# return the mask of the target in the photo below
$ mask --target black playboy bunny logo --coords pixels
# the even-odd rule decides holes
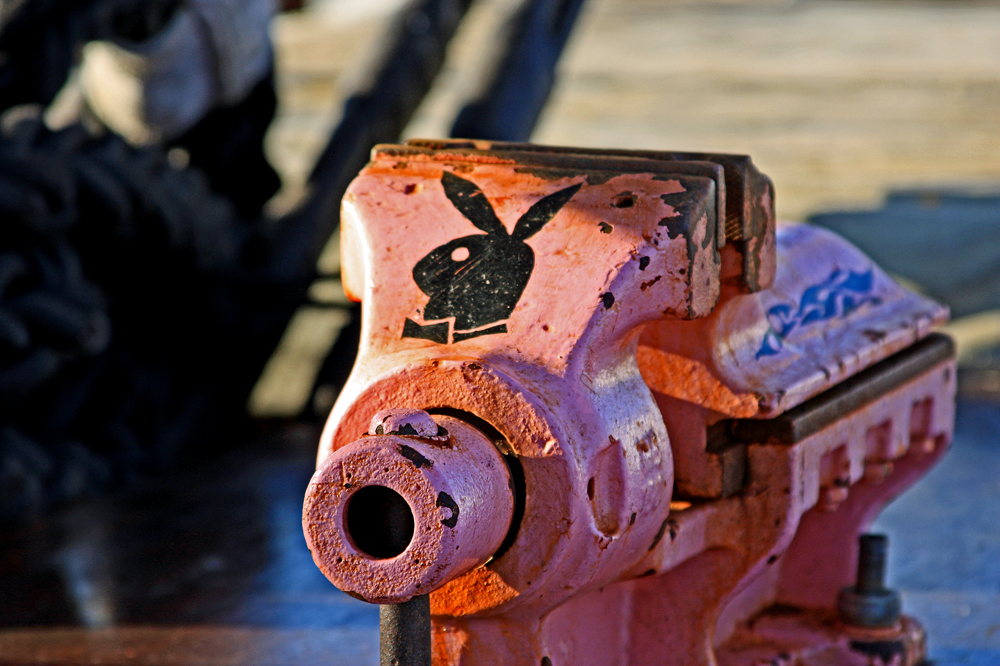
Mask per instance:
[[[539,231],[572,197],[583,184],[573,185],[545,197],[537,202],[518,220],[512,233],[508,234],[483,192],[472,182],[445,171],[440,179],[445,193],[455,207],[476,227],[486,233],[457,238],[431,251],[414,266],[413,275],[416,284],[430,298],[423,311],[424,321],[431,321],[454,317],[454,342],[482,335],[507,332],[506,324],[482,327],[508,318],[519,300],[534,268],[534,251],[525,241]],[[402,337],[423,338],[444,344],[448,343],[449,321],[423,325],[406,318]]]

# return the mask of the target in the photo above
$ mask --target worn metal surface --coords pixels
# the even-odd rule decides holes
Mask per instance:
[[[856,249],[829,232],[807,225],[781,224],[777,230],[778,265],[773,287],[762,292],[725,299],[708,317],[687,323],[664,320],[646,327],[639,342],[637,357],[644,378],[653,391],[673,440],[682,437],[689,444],[674,451],[677,491],[683,497],[712,498],[731,494],[733,487],[722,483],[727,474],[723,459],[711,451],[710,435],[729,426],[720,422],[735,417],[749,439],[782,433],[786,441],[794,441],[795,429],[817,428],[840,416],[839,410],[855,409],[865,397],[864,391],[848,391],[858,372],[922,339],[947,317],[947,308],[902,288]],[[835,387],[825,410],[808,408],[804,415],[793,411],[797,405]],[[913,364],[893,364],[891,375],[873,374],[887,385],[875,388],[874,395],[900,379],[891,378]],[[915,369],[929,359],[917,358]],[[937,353],[948,353],[943,341]]]
[[[955,355],[954,343],[946,336],[935,333],[885,360],[851,377],[816,397],[772,419],[746,419],[719,423],[726,426],[732,439],[744,442],[770,442],[792,444],[819,431],[888,391],[909,381],[924,372],[927,367],[946,360]]]
[[[409,139],[405,145],[456,149],[471,148],[500,153],[522,153],[521,160],[544,155],[551,161],[565,160],[567,156],[594,157],[619,160],[617,168],[627,167],[627,158],[676,162],[707,162],[722,167],[723,183],[716,184],[719,195],[718,210],[725,211],[724,222],[720,222],[718,243],[721,249],[728,242],[733,243],[727,252],[730,265],[723,280],[747,292],[757,292],[773,284],[775,269],[775,251],[773,236],[775,226],[774,187],[770,179],[759,171],[749,156],[720,153],[698,153],[692,152],[559,147],[534,144],[497,141],[450,141]]]
[[[418,595],[425,595],[444,583],[484,564],[498,550],[510,527],[514,504],[511,477],[500,453],[489,439],[470,425],[449,416],[437,416],[433,436],[424,436],[407,423],[393,433],[377,434],[394,415],[382,411],[373,421],[371,433],[325,459],[310,482],[303,514],[306,539],[317,565],[332,582],[358,598],[380,603],[400,603]]]
[[[950,358],[925,368],[924,373],[795,445],[762,442],[749,445],[749,477],[747,487],[739,495],[723,500],[697,502],[685,510],[673,512],[668,523],[669,541],[665,535],[634,573],[661,573],[653,592],[636,586],[631,622],[650,629],[632,632],[631,640],[650,649],[678,650],[692,655],[687,663],[711,663],[713,649],[704,647],[705,635],[713,636],[722,653],[739,651],[747,631],[752,633],[755,614],[772,604],[815,610],[834,609],[838,591],[855,576],[856,537],[889,501],[937,462],[947,447],[953,419],[954,360]],[[662,595],[673,596],[685,610],[673,614],[669,636],[656,631],[652,614],[662,611]]]
[[[344,288],[366,305],[359,361],[337,402],[321,438],[318,479],[380,436],[362,437],[372,414],[389,407],[441,411],[494,427],[518,458],[525,488],[524,513],[512,544],[487,563],[454,578],[421,579],[421,592],[431,592],[435,664],[661,664],[665,655],[684,666],[716,663],[716,653],[760,612],[776,602],[811,611],[833,608],[838,590],[851,581],[855,539],[887,501],[936,463],[951,440],[954,384],[953,359],[933,356],[905,382],[889,383],[850,413],[790,445],[758,440],[707,451],[705,428],[724,418],[772,417],[916,342],[947,316],[944,308],[899,288],[850,245],[823,231],[804,226],[762,229],[758,244],[779,248],[773,286],[754,293],[724,276],[743,271],[739,255],[725,256],[726,167],[720,163],[545,150],[495,150],[476,142],[423,142],[378,148],[343,200]],[[674,481],[691,486],[698,460],[709,471],[713,457],[729,460],[730,470],[702,474],[703,500],[671,503]],[[307,497],[306,530],[331,530],[346,496],[320,506],[313,488]],[[335,561],[326,574],[374,602],[385,592]],[[406,586],[405,572],[389,570],[378,585]],[[410,549],[385,562],[406,561]]]
[[[923,659],[926,652],[926,633],[918,622],[905,616],[894,626],[889,628],[866,628],[843,625],[832,613],[786,608],[772,609],[756,617],[748,627],[740,627],[727,644],[718,650],[718,666],[886,666],[922,666],[928,663]]]

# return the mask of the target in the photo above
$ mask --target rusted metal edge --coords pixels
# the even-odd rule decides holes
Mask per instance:
[[[713,162],[701,160],[675,161],[652,159],[644,155],[629,156],[606,150],[604,154],[593,154],[577,150],[565,155],[554,151],[530,150],[523,151],[504,150],[503,162],[512,164],[516,170],[532,174],[542,178],[560,178],[576,174],[587,176],[589,184],[604,182],[610,177],[622,174],[651,173],[656,175],[677,177],[692,176],[710,179],[714,182],[716,194],[715,210],[718,217],[726,210],[727,192],[725,167]],[[434,140],[408,142],[403,145],[384,144],[375,146],[371,153],[371,160],[382,158],[398,159],[413,158],[480,161],[484,158],[497,157],[494,151],[477,149],[475,142]],[[724,225],[714,221],[717,247],[724,246],[726,237]],[[512,146],[527,146],[530,144],[505,144]]]
[[[794,444],[815,433],[857,409],[921,374],[937,364],[955,357],[955,344],[947,335],[932,333],[922,340],[857,374],[834,387],[775,418],[766,420],[744,419],[729,420],[723,428],[728,431],[728,437],[735,442]]]
[[[724,153],[699,153],[679,151],[625,150],[553,146],[518,143],[457,140],[430,140],[412,139],[405,142],[406,146],[417,146],[434,149],[477,149],[504,153],[508,152],[623,157],[675,162],[710,162],[723,166],[726,190],[725,236],[723,241],[745,241],[769,227],[767,219],[757,219],[775,216],[773,210],[760,210],[752,203],[764,189],[768,190],[773,202],[774,190],[771,180],[756,168],[750,156]]]

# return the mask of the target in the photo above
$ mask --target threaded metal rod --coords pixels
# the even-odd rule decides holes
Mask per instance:
[[[399,604],[380,604],[380,666],[431,666],[431,637],[429,595],[421,595]]]
[[[862,534],[859,539],[859,556],[855,589],[859,593],[872,593],[884,590],[884,581],[886,566],[888,540],[885,535],[877,534]]]

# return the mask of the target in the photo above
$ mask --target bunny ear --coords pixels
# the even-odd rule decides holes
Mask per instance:
[[[519,219],[511,235],[516,240],[523,241],[535,234],[568,202],[581,187],[583,183],[579,183],[556,192],[545,197],[534,204]]]
[[[507,235],[506,230],[484,194],[477,185],[470,181],[457,176],[448,171],[444,171],[441,180],[445,194],[459,212],[463,214],[474,226],[490,234],[498,234]]]

